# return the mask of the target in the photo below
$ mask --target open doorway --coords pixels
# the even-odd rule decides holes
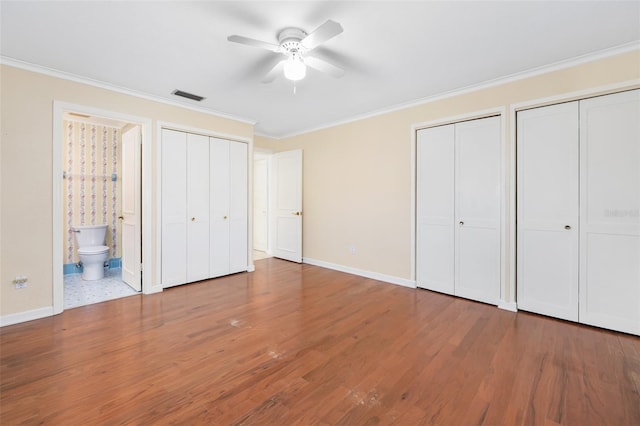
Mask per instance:
[[[54,313],[59,313],[66,309],[135,294],[154,292],[149,283],[150,271],[142,271],[142,260],[150,251],[150,222],[150,210],[148,208],[143,221],[142,198],[150,198],[150,174],[143,175],[143,162],[150,160],[149,152],[143,152],[144,140],[150,136],[150,120],[73,105],[55,102],[54,107],[54,200],[53,204],[54,222],[53,297]]]
[[[140,209],[140,125],[82,113],[68,111],[63,114],[63,195],[63,278],[64,309],[71,308],[137,294],[142,290],[139,264],[141,256]]]
[[[271,152],[266,152],[254,151],[253,172],[253,260],[259,260],[271,257],[269,246],[269,198],[270,176],[270,160]]]

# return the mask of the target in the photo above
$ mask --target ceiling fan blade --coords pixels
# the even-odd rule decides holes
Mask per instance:
[[[324,60],[311,56],[306,56],[304,59],[305,64],[317,70],[328,74],[336,78],[339,78],[343,76],[345,72],[343,69],[336,66]]]
[[[286,60],[282,60],[275,65],[265,76],[262,80],[262,83],[270,83],[274,81],[277,76],[283,73],[284,63],[285,65]]]
[[[313,49],[323,43],[343,32],[343,28],[340,24],[336,22],[331,20],[327,20],[327,21],[306,37],[301,41],[302,46],[308,51]]]
[[[280,45],[273,44],[258,40],[242,36],[236,35],[232,35],[227,37],[228,41],[247,45],[261,48],[275,52],[280,53]]]

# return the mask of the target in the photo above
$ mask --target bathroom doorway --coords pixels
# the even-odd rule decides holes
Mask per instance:
[[[54,158],[59,159],[57,180],[54,160],[54,194],[60,194],[59,203],[54,196],[54,221],[60,229],[54,229],[54,312],[59,314],[62,310],[135,294],[151,292],[145,282],[142,271],[143,241],[150,238],[150,233],[143,230],[142,199],[144,191],[150,192],[150,179],[143,185],[142,163],[144,139],[149,136],[150,123],[146,120],[84,107],[58,104],[54,111]],[[96,280],[83,279],[84,266],[78,254],[77,226],[107,225],[107,231],[103,243],[109,249],[104,261],[104,277]],[[55,126],[60,131],[56,141]],[[82,255],[87,263],[87,255]]]

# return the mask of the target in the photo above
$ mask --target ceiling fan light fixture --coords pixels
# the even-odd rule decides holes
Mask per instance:
[[[294,55],[287,60],[284,65],[284,74],[287,79],[294,81],[298,81],[303,79],[306,75],[306,66],[298,56]]]

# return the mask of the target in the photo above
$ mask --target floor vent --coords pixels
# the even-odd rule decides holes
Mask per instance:
[[[205,99],[204,97],[193,94],[179,90],[175,90],[171,93],[174,95],[182,97],[199,102]]]

